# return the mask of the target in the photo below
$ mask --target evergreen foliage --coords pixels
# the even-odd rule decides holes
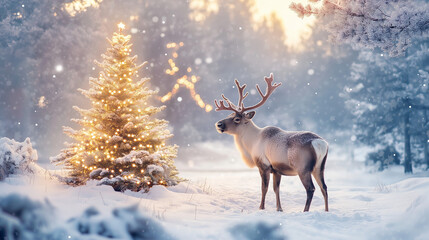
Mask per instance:
[[[398,58],[392,58],[384,54],[368,51],[362,51],[357,61],[352,65],[349,85],[345,87],[343,96],[346,100],[346,105],[355,116],[353,129],[358,141],[373,146],[378,144],[385,145],[396,143],[404,144],[404,173],[412,173],[412,149],[417,146],[412,144],[411,138],[416,138],[423,145],[427,144],[427,131],[425,127],[428,121],[426,113],[429,109],[429,99],[427,95],[429,82],[424,69],[429,57],[426,46],[424,44],[417,48],[408,50],[406,56]]]
[[[366,158],[366,164],[377,164],[378,166],[378,171],[382,171],[387,168],[388,168],[389,165],[399,165],[400,163],[400,155],[398,151],[396,150],[394,146],[386,146],[386,147],[377,151],[369,153]]]
[[[149,106],[149,100],[156,92],[149,89],[145,86],[149,80],[148,77],[134,83],[133,78],[138,77],[138,72],[146,63],[136,65],[137,56],[130,57],[131,52],[130,35],[124,35],[121,30],[122,25],[118,25],[120,29],[119,33],[115,33],[109,42],[111,46],[103,56],[103,63],[95,62],[103,69],[99,74],[98,78],[90,78],[91,89],[87,90],[78,89],[92,101],[92,108],[88,110],[74,107],[84,118],[71,120],[82,126],[80,130],[64,127],[64,132],[75,140],[56,157],[51,158],[51,161],[57,164],[64,164],[69,171],[69,177],[64,180],[71,184],[82,184],[91,179],[101,180],[99,184],[105,184],[113,186],[115,190],[122,191],[128,189],[135,191],[147,190],[154,185],[174,185],[178,182],[177,171],[174,165],[174,159],[177,153],[177,146],[166,145],[166,140],[172,137],[167,127],[168,121],[155,119],[153,115],[163,110],[165,106],[159,107]]]

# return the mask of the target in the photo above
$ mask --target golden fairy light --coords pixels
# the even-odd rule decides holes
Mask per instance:
[[[129,21],[138,21],[139,20],[139,16],[137,15],[131,15],[129,19],[131,20]]]
[[[188,67],[186,70],[187,74],[180,77],[176,80],[176,82],[171,91],[166,94],[160,98],[161,102],[165,102],[170,100],[178,91],[182,86],[189,90],[190,95],[199,107],[204,109],[207,113],[213,110],[213,108],[210,104],[206,104],[202,99],[200,95],[195,91],[195,84],[201,79],[192,73],[192,68]],[[174,59],[178,59],[178,51],[180,47],[184,46],[183,42],[178,43],[172,42],[166,45],[167,48],[173,50],[172,55],[173,58],[169,58],[168,62],[171,67],[164,72],[169,75],[174,76],[178,73],[179,69],[176,65]]]
[[[91,7],[98,8],[99,6],[99,4],[104,0],[74,0],[74,1],[67,3],[64,4],[63,10],[65,10],[69,15],[74,16],[79,13],[87,10],[87,8]]]
[[[15,12],[17,13],[13,13],[13,17],[16,19],[20,19],[24,16],[19,12]]]
[[[84,184],[89,178],[99,180],[110,178],[116,184],[105,183],[114,187],[118,184],[125,184],[128,189],[135,191],[146,190],[154,185],[162,185],[169,186],[176,183],[176,172],[173,160],[177,151],[177,146],[168,146],[163,142],[171,136],[165,128],[167,124],[162,121],[153,121],[147,117],[160,111],[161,107],[147,106],[147,98],[152,95],[152,91],[142,86],[146,81],[134,83],[133,78],[144,65],[135,64],[136,57],[130,57],[131,50],[130,35],[125,35],[121,32],[126,28],[124,23],[117,24],[120,33],[114,33],[110,41],[111,46],[103,57],[103,62],[95,62],[104,69],[99,73],[97,78],[90,78],[90,90],[80,90],[82,94],[92,101],[92,106],[91,110],[75,108],[82,116],[82,118],[72,120],[83,127],[79,130],[75,130],[69,127],[64,127],[64,132],[76,141],[51,160],[58,164],[64,164],[70,171],[69,177],[75,180],[73,184]],[[146,171],[146,160],[165,169],[165,173],[156,177],[150,176],[150,172]],[[41,108],[46,103],[46,99],[43,95],[38,101]],[[113,113],[120,117],[113,119],[104,117]],[[100,114],[92,115],[92,110],[96,110]],[[145,160],[136,161],[143,156]],[[130,154],[131,158],[123,158]],[[98,128],[102,125],[103,129]]]
[[[37,104],[39,108],[43,108],[46,107],[47,103],[46,98],[45,96],[41,96],[38,101],[38,104]]]

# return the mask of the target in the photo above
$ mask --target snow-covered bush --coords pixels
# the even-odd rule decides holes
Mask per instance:
[[[271,224],[261,221],[260,222],[242,223],[236,225],[229,230],[234,239],[253,240],[285,240],[288,238],[281,233],[280,226],[275,224]]]
[[[47,229],[52,211],[52,207],[47,203],[42,203],[30,200],[28,197],[16,194],[12,194],[4,197],[0,197],[0,239],[14,240],[17,239],[23,240],[38,239],[43,239],[45,229]]]
[[[175,239],[169,235],[158,222],[151,218],[143,215],[139,213],[136,205],[130,207],[113,209],[108,215],[101,213],[96,209],[92,207],[88,208],[80,217],[71,219],[67,223],[69,229],[74,231],[77,236],[74,236],[70,233],[71,238],[87,238],[90,236],[99,239],[143,240],[156,239],[164,240],[167,239]]]
[[[26,172],[33,172],[31,164],[37,161],[38,158],[37,151],[33,149],[31,143],[30,138],[26,138],[24,142],[21,143],[9,138],[0,138],[0,181],[6,178],[10,174]]]
[[[15,240],[36,240],[47,239],[52,240],[75,239],[94,239],[141,240],[158,239],[162,240],[173,239],[156,220],[141,214],[138,210],[136,205],[130,207],[113,209],[109,212],[99,212],[95,207],[90,207],[84,211],[82,215],[78,217],[69,219],[67,222],[62,222],[55,218],[54,209],[48,202],[43,203],[29,199],[28,197],[16,194],[0,197],[0,239]]]

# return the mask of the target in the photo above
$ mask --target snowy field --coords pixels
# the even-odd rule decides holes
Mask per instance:
[[[128,191],[124,193],[116,192],[109,186],[96,186],[96,181],[89,182],[86,186],[72,187],[60,183],[50,175],[53,172],[40,168],[33,176],[13,175],[0,183],[0,197],[14,193],[18,193],[53,206],[52,216],[59,225],[64,224],[71,218],[81,217],[84,211],[93,205],[108,219],[112,209],[134,205],[140,213],[154,219],[161,224],[170,237],[177,239],[265,239],[367,239],[427,239],[429,228],[425,227],[429,221],[429,175],[423,172],[404,177],[402,167],[393,168],[381,173],[372,173],[360,162],[352,162],[332,157],[328,159],[325,173],[330,203],[330,212],[323,212],[323,197],[317,187],[309,213],[302,213],[306,197],[305,190],[297,177],[283,177],[281,185],[281,199],[284,212],[275,212],[275,196],[270,184],[265,210],[259,210],[260,192],[260,178],[257,169],[246,169],[243,162],[229,160],[235,167],[231,170],[225,172],[225,162],[219,161],[199,165],[191,162],[179,167],[181,177],[190,180],[169,188],[154,186],[149,193],[137,193]],[[210,154],[210,148],[201,145],[197,148],[209,159],[218,157],[222,154]],[[71,239],[107,239],[88,235],[83,238],[70,229],[69,235]],[[204,155],[193,155],[203,159]]]

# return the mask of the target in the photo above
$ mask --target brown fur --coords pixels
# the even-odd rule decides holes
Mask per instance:
[[[273,164],[272,167],[275,171],[277,173],[279,173],[283,175],[290,176],[294,176],[298,174],[295,170],[295,169],[290,166],[290,165],[283,163],[279,163],[277,164]]]

